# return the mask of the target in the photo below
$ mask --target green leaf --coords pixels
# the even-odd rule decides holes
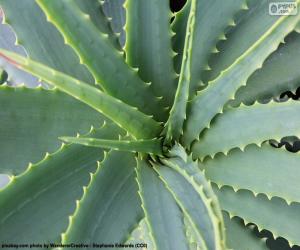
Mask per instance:
[[[299,21],[295,28],[295,31],[299,33],[300,33],[300,23]]]
[[[9,62],[22,69],[33,74],[51,84],[63,91],[85,103],[103,114],[133,135],[138,138],[140,137],[144,139],[154,138],[160,133],[160,125],[150,117],[140,112],[136,109],[118,100],[111,96],[104,93],[100,90],[87,84],[46,66],[38,63],[27,58],[22,57],[14,53],[6,51],[0,49],[0,56],[9,61]]]
[[[208,129],[204,132],[199,141],[195,142],[192,148],[193,156],[201,159],[208,155],[213,156],[219,152],[227,153],[230,149],[237,147],[244,149],[245,146],[251,143],[261,144],[263,141],[273,139],[280,141],[281,138],[286,136],[299,135],[300,121],[299,116],[300,102],[291,100],[281,103],[271,102],[267,104],[255,104],[252,106],[248,106],[242,105],[238,108],[231,108],[216,118],[210,129]],[[238,128],[248,128],[246,129],[236,129]]]
[[[82,187],[89,182],[89,173],[94,172],[97,165],[97,161],[103,160],[103,150],[95,148],[90,148],[77,145],[63,145],[55,154],[46,154],[45,158],[40,162],[33,165],[29,165],[27,171],[20,175],[12,179],[8,186],[4,189],[0,191],[0,242],[17,244],[28,243],[60,243],[60,234],[65,231],[68,225],[68,217],[75,209],[77,200],[81,197],[83,192]],[[91,134],[96,137],[118,138],[118,133],[115,133],[115,129],[111,130],[110,127],[105,127]]]
[[[265,240],[258,238],[254,233],[249,227],[243,225],[241,221],[237,218],[236,217],[232,218],[229,217],[228,213],[224,212],[223,211],[223,215],[226,229],[227,241],[227,243],[229,248],[235,250],[265,250],[269,249],[267,248]]]
[[[295,32],[294,32],[285,38],[285,43],[280,46],[276,51],[272,53],[264,63],[262,68],[254,72],[248,80],[246,86],[243,86],[236,92],[234,100],[229,101],[229,105],[233,106],[237,106],[242,102],[247,105],[252,104],[257,100],[261,102],[268,100],[273,97],[278,97],[282,93],[286,91],[291,91],[295,92],[300,85],[300,73],[299,69],[300,59],[300,34]]]
[[[16,43],[22,45],[25,49],[30,58],[38,61],[50,67],[65,73],[88,83],[93,83],[93,78],[83,65],[80,65],[77,55],[72,50],[72,49],[65,45],[62,37],[52,24],[48,23],[44,14],[34,0],[26,0],[18,1],[14,0],[10,1],[4,0],[0,0],[0,5],[5,14],[5,23],[9,24],[16,33],[17,37]]]
[[[198,185],[203,186],[203,189],[206,195],[211,199],[213,211],[218,218],[222,225],[222,216],[218,202],[216,197],[211,187],[210,181],[207,180],[204,174],[204,172],[200,171],[198,162],[193,161],[191,156],[186,153],[185,149],[181,146],[177,144],[169,151],[169,157],[171,158],[176,157],[169,162],[172,166],[178,170],[182,170],[186,173],[183,175],[188,174]]]
[[[154,244],[154,249],[168,250],[179,249],[188,249],[185,238],[185,233],[183,229],[183,220],[181,212],[170,192],[166,189],[163,183],[148,162],[140,158],[137,161],[137,179],[139,187],[139,193],[141,197],[143,210],[144,210],[146,222],[148,226],[152,240]]]
[[[264,231],[260,233],[260,237],[261,236],[267,237],[267,239],[266,243],[269,249],[276,250],[297,250],[300,248],[296,246],[291,248],[289,245],[287,240],[281,237],[280,237],[276,239],[273,238],[271,233],[268,231]]]
[[[162,97],[161,101],[164,107],[170,107],[173,101],[176,87],[176,81],[177,77],[174,70],[173,63],[173,53],[171,46],[171,39],[172,35],[170,27],[171,12],[169,6],[169,0],[138,0],[126,0],[125,7],[127,16],[125,29],[126,33],[126,42],[125,46],[126,56],[126,61],[131,67],[138,68],[138,72],[141,78],[146,82],[151,82],[150,88],[152,88],[156,96]]]
[[[57,90],[47,90],[40,88],[34,89],[30,89],[23,87],[14,88],[2,85],[0,88],[0,118],[1,122],[0,135],[0,173],[15,174],[21,173],[26,167],[29,161],[36,162],[42,158],[45,152],[52,152],[59,148],[61,142],[56,138],[65,134],[76,135],[77,132],[84,133],[88,132],[91,126],[99,127],[103,124],[104,120],[103,116],[94,110],[63,93]],[[12,151],[14,154],[12,158]]]
[[[125,0],[104,0],[102,7],[106,15],[110,20],[113,31],[118,34],[119,38],[119,42],[122,48],[125,44],[125,37],[126,35],[124,29],[126,16],[126,12],[123,5],[124,5]]]
[[[212,56],[209,61],[211,69],[205,77],[205,82],[213,80],[223,71],[229,67],[237,60],[254,44],[264,36],[271,29],[274,24],[280,20],[282,16],[269,15],[269,4],[278,2],[281,3],[281,0],[247,0],[248,10],[237,15],[235,17],[232,24],[233,26],[225,32],[224,41],[220,42],[217,46],[220,52]],[[294,28],[286,30],[286,35],[295,28],[297,21],[296,22]],[[287,2],[293,2],[299,4],[299,0],[290,0]],[[262,64],[264,60],[260,60],[258,64]],[[269,54],[270,52],[265,52]]]
[[[171,25],[172,31],[174,32],[174,36],[172,38],[172,46],[177,55],[175,55],[174,59],[174,63],[175,71],[179,73],[180,72],[182,60],[185,41],[186,31],[188,19],[190,11],[191,0],[187,0],[185,4],[181,10],[174,15],[174,19]]]
[[[218,186],[229,185],[235,189],[233,190],[243,189],[247,189],[253,192],[254,194],[263,193],[270,199],[275,196],[282,198],[288,203],[295,202],[300,202],[300,196],[299,191],[297,188],[300,178],[299,167],[299,162],[300,158],[299,154],[289,152],[284,149],[277,149],[265,143],[260,148],[256,145],[250,145],[245,148],[244,152],[239,149],[235,149],[229,152],[227,156],[219,154],[213,159],[208,159],[202,163],[205,170],[206,177],[218,185]]]
[[[88,138],[66,137],[61,137],[58,139],[60,139],[68,143],[72,143],[79,144],[92,147],[97,147],[110,149],[122,151],[137,152],[142,153],[146,153],[163,156],[162,155],[162,150],[161,146],[162,142],[161,139],[143,140],[139,140],[135,141],[131,140],[108,140],[93,138]]]
[[[119,152],[114,151],[108,153],[104,160],[100,163],[96,173],[91,175],[91,179],[89,185],[84,190],[84,194],[81,200],[77,204],[75,212],[70,218],[69,226],[66,232],[62,236],[62,244],[75,243],[82,243],[91,244],[89,248],[93,248],[93,243],[125,243],[134,225],[141,219],[142,213],[140,205],[140,200],[138,194],[138,187],[135,180],[135,167],[136,163],[133,153]]]
[[[76,6],[72,0],[54,0],[50,1],[40,0],[36,0],[46,14],[48,20],[52,22],[59,30],[63,36],[66,43],[70,45],[78,54],[82,63],[86,65],[95,78],[97,84],[101,86],[106,93],[119,99],[130,105],[138,108],[149,115],[154,115],[156,119],[163,120],[163,114],[164,110],[160,107],[159,100],[153,94],[149,88],[149,85],[145,83],[139,78],[137,73],[125,63],[123,56],[123,52],[116,50],[109,41],[106,34],[100,32],[97,28],[83,12]]]
[[[184,52],[179,81],[176,93],[174,102],[170,112],[169,118],[165,126],[166,139],[169,143],[172,140],[178,140],[180,136],[183,132],[183,124],[186,117],[186,111],[187,103],[189,96],[189,87],[191,76],[191,71],[192,43],[194,32],[195,16],[196,6],[195,1],[192,1],[191,9],[190,11],[186,36]]]
[[[170,160],[162,160],[166,166],[161,165],[154,168],[155,169],[169,190],[173,195],[184,214],[184,215],[189,221],[192,226],[193,230],[197,234],[195,238],[203,241],[197,242],[201,249],[221,249],[225,248],[225,239],[223,221],[221,212],[219,208],[218,202],[212,190],[210,185],[206,180],[203,173],[199,169],[196,162],[193,162],[190,158],[186,161],[179,157],[175,158],[170,158]]]
[[[102,5],[99,0],[87,0],[89,1],[83,0],[75,0],[76,3],[85,14],[90,16],[90,19],[92,22],[102,33],[107,34],[110,41],[114,46],[116,49],[121,50],[120,44],[118,38],[118,37],[113,31],[110,25],[109,21],[105,15],[102,8]]]
[[[203,88],[203,74],[209,69],[208,60],[211,54],[218,52],[216,45],[219,40],[223,38],[225,28],[227,28],[231,23],[235,14],[243,9],[247,7],[244,0],[218,0],[213,2],[204,0],[197,0],[196,3],[195,28],[192,44],[191,70],[190,91],[190,100],[196,95],[196,91],[202,86]]]
[[[150,238],[149,229],[147,225],[146,220],[147,219],[143,218],[136,227],[131,233],[129,238],[126,243],[127,244],[133,244],[135,245],[137,243],[146,243],[147,245],[147,249],[154,249],[154,247],[152,239]]]
[[[299,214],[300,208],[300,203],[293,203],[289,205],[283,200],[279,198],[272,198],[270,201],[264,194],[260,194],[255,197],[250,191],[244,190],[239,190],[238,192],[234,192],[232,188],[226,187],[219,189],[215,186],[214,190],[219,199],[222,209],[230,214],[230,216],[238,216],[242,218],[245,224],[252,223],[256,224],[259,230],[267,229],[273,234],[274,238],[281,236],[288,240],[290,245],[300,245],[299,233],[300,234],[299,228],[300,220]]]
[[[17,85],[22,83],[26,83],[28,87],[29,86],[33,87],[39,84],[36,78],[29,74],[20,70],[3,60],[0,60],[0,66],[1,70],[5,70],[9,75],[9,77],[4,77],[7,78],[7,83],[11,85]],[[26,54],[24,48],[19,45],[16,44],[16,39],[15,34],[12,29],[7,25],[3,25],[2,20],[4,15],[0,5],[0,47],[5,49],[10,50],[25,56]]]
[[[270,53],[274,51],[287,34],[293,30],[300,17],[300,12],[298,15],[292,16],[281,16],[273,22],[263,34],[256,40],[248,46],[246,51],[215,79],[211,81],[205,89],[199,92],[195,98],[190,103],[187,122],[185,127],[184,140],[185,145],[189,145],[192,141],[196,139],[204,128],[209,127],[212,119],[217,114],[223,112],[223,107],[226,102],[234,97],[234,94],[239,87],[245,84],[249,76],[258,68],[260,68],[263,62]],[[265,12],[264,15],[268,15]],[[297,3],[299,5],[298,0]]]
[[[192,223],[188,218],[184,217],[184,224],[186,233],[186,237],[189,245],[189,249],[192,250],[198,249],[196,248],[198,247],[199,249],[199,242],[202,242],[203,240],[199,234],[197,233],[196,229],[193,225]],[[203,247],[200,249],[206,249],[206,247],[202,245],[201,247]]]
[[[216,246],[213,229],[212,219],[207,210],[206,205],[199,196],[200,196],[179,174],[166,167],[163,169],[161,165],[158,170],[161,177],[166,183],[181,209],[190,222],[193,227],[193,229],[197,234],[196,239],[198,240],[197,244],[199,245],[201,249],[214,249]]]

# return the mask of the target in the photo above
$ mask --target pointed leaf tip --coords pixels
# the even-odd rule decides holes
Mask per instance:
[[[108,148],[109,149],[121,151],[127,151],[132,152],[147,153],[162,156],[162,149],[161,145],[162,143],[161,139],[141,140],[135,140],[137,141],[129,140],[108,140],[93,138],[89,138],[69,137],[65,136],[63,137],[59,137],[59,139],[64,141],[68,143],[72,143],[79,144],[92,147]]]

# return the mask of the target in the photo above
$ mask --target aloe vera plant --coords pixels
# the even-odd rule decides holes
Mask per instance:
[[[4,37],[0,37],[1,76],[0,81],[1,127],[0,174],[10,175],[10,183],[0,191],[0,245],[5,249],[10,247],[37,248],[117,248],[131,247],[167,250],[199,249],[204,250],[259,250],[268,248],[265,240],[260,232],[268,232],[268,242],[279,237],[285,239],[286,244],[279,249],[300,246],[300,156],[274,144],[281,142],[297,142],[300,131],[300,103],[296,100],[279,98],[286,91],[295,92],[300,83],[300,12],[289,15],[269,15],[269,3],[281,2],[276,0],[189,0],[178,13],[171,13],[168,0],[126,0],[124,5],[118,0],[0,0],[4,28],[10,26],[16,35],[16,44],[24,47],[26,54],[20,54]],[[23,86],[11,87],[7,82],[30,84],[37,77],[42,84],[34,89]],[[292,5],[299,8],[299,0],[294,0]],[[270,248],[277,249],[275,243]]]

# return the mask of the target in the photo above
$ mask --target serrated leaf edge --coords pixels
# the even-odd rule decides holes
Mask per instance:
[[[294,246],[299,246],[286,238],[273,231],[270,231],[270,229],[266,228],[262,225],[260,225],[251,221],[252,220],[247,220],[247,219],[236,214],[228,211],[226,210],[222,210],[228,213],[230,218],[231,219],[235,217],[242,219],[244,226],[247,226],[249,224],[255,224],[255,225],[260,233],[261,231],[265,230],[268,230],[272,235],[275,240],[280,237],[281,237],[287,240],[288,243],[291,248]],[[234,191],[236,193],[240,191],[250,191],[252,195],[253,193],[251,190],[245,189],[234,190],[230,185],[223,185],[220,190],[225,187],[225,188],[228,187]],[[264,193],[261,193],[259,194],[268,198]],[[280,200],[284,200],[280,197],[276,197],[279,198]],[[254,197],[256,197],[255,194]]]

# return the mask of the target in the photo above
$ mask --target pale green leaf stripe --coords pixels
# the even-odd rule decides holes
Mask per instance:
[[[103,33],[108,34],[111,42],[114,46],[117,49],[121,50],[120,44],[117,36],[113,31],[110,25],[109,21],[105,15],[102,8],[102,5],[99,0],[75,0],[76,3],[85,14],[89,15],[91,20],[96,27]]]
[[[193,161],[192,157],[187,155],[182,159],[182,154],[186,154],[184,148],[180,147],[176,149],[177,153],[181,150],[183,152],[172,158],[165,162],[168,166],[174,169],[184,177],[193,187],[198,193],[203,201],[207,205],[207,209],[212,221],[214,228],[215,237],[216,245],[220,247],[224,247],[225,243],[225,239],[224,226],[223,219],[219,203],[212,189],[210,182],[208,182],[203,172],[199,169],[198,162]]]
[[[188,249],[185,238],[185,234],[183,224],[183,217],[181,212],[170,192],[166,188],[163,183],[159,178],[157,174],[149,164],[143,159],[139,158],[137,161],[137,180],[139,187],[139,192],[141,197],[143,210],[145,214],[146,222],[148,225],[150,234],[155,247],[153,248],[159,250]]]
[[[265,240],[258,238],[251,229],[243,225],[241,221],[236,217],[230,219],[228,213],[224,212],[223,211],[223,215],[226,229],[227,241],[227,245],[229,249],[236,250],[265,250],[269,249],[267,248]]]
[[[68,44],[77,52],[80,57],[81,62],[86,65],[93,75],[96,81],[108,94],[117,98],[130,105],[138,108],[149,115],[154,115],[157,120],[163,120],[164,109],[161,108],[158,98],[155,97],[148,85],[139,78],[137,73],[125,63],[122,52],[115,49],[108,40],[107,35],[99,31],[90,20],[75,4],[73,0],[53,0],[49,1],[41,0],[36,0],[46,14],[49,21],[53,23],[58,28]]]
[[[270,198],[276,196],[280,197],[289,203],[292,202],[300,202],[300,195],[298,185],[300,176],[299,166],[300,158],[299,154],[292,153],[284,149],[277,149],[265,143],[260,147],[256,145],[248,145],[243,152],[239,149],[235,149],[229,152],[227,156],[219,154],[213,159],[207,159],[203,164],[207,178],[214,182],[219,186],[226,185],[232,186],[235,190],[242,189],[246,189],[251,190],[254,194],[263,193]]]
[[[195,0],[196,4],[195,29],[193,41],[191,64],[190,96],[190,100],[196,95],[196,91],[203,85],[203,74],[209,69],[208,60],[212,52],[217,52],[216,44],[224,35],[224,31],[227,26],[229,26],[233,19],[234,15],[245,7],[245,0],[219,0],[213,1],[199,0]]]
[[[45,15],[34,0],[21,0],[23,1],[13,0],[9,1],[5,0],[0,0],[0,5],[5,13],[5,23],[11,25],[17,36],[17,43],[23,45],[30,58],[31,58],[74,77],[88,83],[93,83],[93,77],[83,65],[80,65],[77,55],[72,50],[72,49],[65,45],[62,37],[53,25],[47,22]]]
[[[191,0],[187,0],[186,4],[184,6],[179,12],[175,13],[174,18],[174,20],[171,25],[172,30],[175,34],[172,38],[172,45],[173,49],[177,54],[174,58],[174,65],[175,71],[179,73],[180,72],[182,60],[185,41],[186,31],[188,19],[190,11]]]
[[[91,179],[89,185],[84,190],[84,194],[81,200],[77,204],[75,212],[70,218],[69,226],[66,232],[62,236],[62,244],[75,243],[82,243],[91,244],[90,249],[94,243],[125,243],[127,238],[135,224],[140,220],[143,213],[140,204],[140,200],[138,194],[138,187],[135,180],[135,168],[136,162],[133,153],[114,151],[108,153],[104,159],[100,164],[96,173],[91,175]]]
[[[169,4],[169,0],[138,0],[126,0],[125,4],[126,14],[126,24],[125,28],[126,34],[126,41],[125,45],[126,57],[126,62],[131,66],[139,69],[138,73],[145,82],[151,82],[151,87],[156,96],[162,97],[161,103],[166,107],[171,107],[174,97],[177,77],[174,70],[173,63],[173,55],[171,39],[172,35],[170,25],[171,14]]]
[[[54,152],[61,144],[57,137],[68,134],[75,136],[77,132],[82,133],[88,132],[91,126],[100,127],[104,121],[104,117],[100,114],[82,103],[58,90],[46,90],[41,88],[31,89],[23,87],[14,88],[6,86],[0,86],[0,121],[0,149],[0,173],[13,174],[20,174],[26,167],[29,162],[36,162],[40,160],[46,152]]]
[[[252,104],[257,100],[261,102],[268,100],[273,97],[278,97],[282,93],[286,91],[295,91],[300,85],[300,72],[299,68],[300,62],[300,34],[295,32],[294,32],[285,38],[285,43],[280,46],[276,51],[272,53],[264,63],[262,68],[254,72],[248,80],[246,86],[243,86],[236,92],[234,100],[229,101],[229,105],[234,106],[238,106],[242,102],[247,105]]]
[[[213,156],[219,152],[227,153],[231,149],[237,147],[242,149],[247,145],[251,143],[261,144],[263,141],[273,139],[280,141],[281,138],[287,136],[300,136],[300,120],[299,116],[300,106],[300,102],[292,100],[281,103],[271,102],[267,104],[255,104],[252,106],[245,106],[243,105],[238,108],[232,108],[217,117],[213,123],[210,129],[205,130],[199,141],[195,142],[192,148],[193,156],[196,158],[203,158],[208,155]],[[236,129],[238,128],[248,128],[246,129]]]
[[[181,146],[176,145],[171,149],[169,157],[176,157],[168,161],[168,165],[169,164],[178,171],[182,173],[187,179],[192,178],[195,186],[199,185],[203,187],[204,194],[209,198],[211,203],[211,207],[220,223],[220,229],[223,225],[222,214],[218,202],[217,198],[213,192],[210,182],[206,178],[203,171],[199,171],[199,162],[193,160],[191,156],[186,154],[185,149]],[[224,236],[224,232],[221,230]]]
[[[111,23],[111,27],[114,32],[118,34],[119,38],[119,42],[122,48],[124,47],[125,43],[125,36],[126,36],[124,28],[126,19],[126,12],[123,5],[124,5],[125,0],[104,0],[102,7],[104,11],[106,16],[109,18]]]
[[[185,171],[175,164],[166,160],[164,163],[170,167],[162,166],[155,167],[155,169],[165,183],[167,187],[173,195],[184,214],[191,224],[195,233],[197,233],[195,239],[202,239],[202,241],[197,243],[204,249],[223,249],[226,239],[222,238],[219,226],[221,222],[217,217],[217,216],[212,208],[212,199],[205,194],[204,187],[195,182],[194,178],[188,175]]]
[[[182,65],[177,89],[174,102],[167,122],[165,126],[166,140],[169,141],[174,140],[178,140],[180,136],[183,132],[183,124],[186,117],[186,111],[187,103],[189,95],[189,87],[191,76],[191,65],[192,47],[192,43],[194,32],[195,16],[196,6],[195,1],[192,1],[191,8],[189,16],[188,25],[185,41],[185,45]]]
[[[257,225],[259,230],[266,229],[270,231],[273,235],[276,238],[280,236],[288,240],[290,245],[300,245],[300,227],[299,229],[300,221],[299,213],[300,209],[300,203],[293,203],[289,205],[283,200],[279,198],[272,198],[270,201],[265,195],[261,194],[255,197],[251,191],[244,190],[240,190],[236,193],[232,188],[226,187],[219,189],[215,186],[214,190],[219,199],[222,209],[228,212],[232,216],[238,216],[244,219],[245,223],[253,223]]]
[[[256,69],[260,67],[268,55],[277,48],[278,44],[282,41],[287,34],[293,30],[300,17],[300,13],[295,16],[282,16],[253,44],[249,47],[245,53],[241,56],[228,68],[224,71],[203,90],[198,93],[198,94],[189,105],[188,119],[185,127],[184,140],[185,145],[190,145],[191,142],[196,139],[204,128],[209,127],[212,119],[215,115],[223,111],[223,107],[226,102],[234,97],[234,94],[239,87],[245,84],[247,79]]]
[[[214,80],[220,73],[226,69],[231,65],[240,57],[257,41],[261,39],[261,38],[272,26],[277,21],[282,17],[280,16],[274,16],[269,14],[269,4],[273,2],[281,2],[281,0],[247,0],[248,10],[243,12],[239,13],[235,16],[233,24],[225,33],[225,40],[218,44],[218,50],[221,52],[214,55],[210,58],[209,62],[211,69],[204,77],[206,82],[210,80]],[[288,0],[292,2],[297,2],[297,0]]]
[[[72,143],[79,144],[92,147],[97,147],[111,149],[115,150],[133,152],[146,153],[163,156],[162,155],[162,143],[161,139],[143,140],[139,140],[135,141],[131,140],[108,140],[93,138],[88,138],[68,137],[67,138],[66,136],[58,138],[68,143]]]
[[[68,217],[75,209],[76,205],[75,201],[81,197],[83,192],[82,186],[87,185],[89,181],[89,173],[95,171],[97,164],[103,157],[103,150],[95,148],[89,148],[78,145],[65,145],[54,154],[46,155],[44,159],[37,164],[29,165],[28,170],[21,175],[14,178],[6,188],[0,191],[0,242],[13,243],[17,244],[49,242],[60,243],[60,233],[65,231],[68,225]],[[118,138],[118,134],[108,126],[90,135],[104,137],[108,139]]]
[[[63,91],[85,103],[103,114],[115,122],[126,130],[132,135],[138,138],[148,139],[156,137],[160,131],[160,125],[150,117],[140,112],[136,109],[104,93],[100,90],[87,84],[62,73],[54,70],[46,66],[8,51],[2,50],[0,48],[0,56],[16,66],[42,79]]]
[[[147,248],[143,248],[143,250],[150,249],[154,249],[154,247],[152,239],[150,237],[149,229],[145,218],[143,218],[137,225],[131,233],[129,238],[126,242],[126,244],[132,244],[134,245],[138,243],[143,243],[147,244]]]
[[[193,226],[192,222],[185,216],[184,219],[184,224],[186,233],[186,237],[189,245],[189,249],[192,250],[196,250],[197,248],[197,247],[204,250],[207,249],[206,246],[201,245],[198,243],[203,242],[203,239],[201,238],[200,237],[196,230]]]

